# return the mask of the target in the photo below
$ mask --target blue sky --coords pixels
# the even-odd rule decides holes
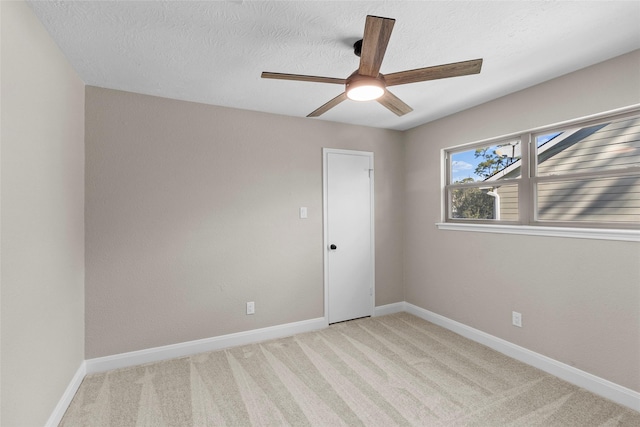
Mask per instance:
[[[474,154],[476,149],[466,151],[452,154],[451,159],[452,182],[458,181],[470,177],[474,179],[474,181],[481,181],[483,178],[475,174],[474,171],[477,165],[482,160],[479,158],[475,158]]]
[[[463,179],[471,177],[476,181],[482,181],[484,178],[475,174],[474,171],[477,166],[483,159],[475,157],[475,148],[465,151],[459,152],[451,154],[451,162],[452,178],[451,182],[459,181]],[[545,135],[541,135],[536,138],[537,148],[560,134],[562,132],[555,132]],[[493,151],[500,145],[496,144],[489,147],[489,152]],[[515,141],[510,141],[512,145]],[[501,143],[505,146],[505,141]],[[519,141],[515,146],[519,145]]]

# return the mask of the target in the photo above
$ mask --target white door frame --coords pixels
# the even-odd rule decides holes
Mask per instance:
[[[328,157],[330,153],[336,154],[359,155],[369,157],[370,161],[370,183],[371,227],[370,231],[371,239],[371,280],[372,298],[371,317],[375,312],[375,224],[374,219],[375,215],[374,182],[374,153],[370,152],[340,149],[323,148],[323,252],[324,274],[324,315],[326,324],[329,324],[329,296],[328,253],[329,244],[328,237]]]

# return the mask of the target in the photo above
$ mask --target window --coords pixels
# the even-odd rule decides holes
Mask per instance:
[[[568,227],[622,228],[640,229],[640,113],[637,109],[633,112],[586,122],[579,122],[511,135],[507,138],[445,150],[446,182],[444,194],[446,222],[455,223],[522,225]]]
[[[458,220],[487,220],[518,221],[518,185],[521,180],[521,139],[499,141],[489,145],[472,146],[472,148],[448,153],[449,186],[447,186],[448,218]]]

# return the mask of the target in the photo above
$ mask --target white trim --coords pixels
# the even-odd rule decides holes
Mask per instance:
[[[284,337],[325,328],[328,326],[325,318],[317,318],[307,320],[220,336],[158,347],[86,360],[86,373],[91,374],[121,368],[133,366],[201,353],[212,351]]]
[[[381,306],[376,306],[374,310],[374,317],[392,314],[398,313],[406,311],[406,304],[403,300],[403,302],[399,302],[385,305]]]
[[[82,361],[79,367],[50,416],[45,425],[45,427],[57,427],[61,421],[72,400],[80,386],[87,372],[86,369],[86,361]]]
[[[444,222],[449,218],[449,188],[475,188],[492,179],[491,177],[484,181],[477,181],[466,187],[462,184],[448,184],[449,179],[452,175],[449,169],[451,162],[449,156],[454,152],[460,152],[466,149],[491,145],[514,138],[522,138],[526,136],[529,140],[530,150],[522,149],[522,159],[506,168],[510,168],[519,163],[523,168],[520,178],[509,180],[518,185],[521,192],[519,200],[527,205],[535,203],[533,195],[523,191],[523,187],[533,189],[532,185],[545,177],[544,181],[554,182],[558,179],[567,180],[577,178],[579,174],[569,174],[564,177],[558,176],[549,176],[539,177],[531,171],[526,171],[531,159],[525,158],[525,153],[534,160],[534,152],[537,145],[531,143],[535,136],[553,131],[575,132],[575,126],[582,128],[593,125],[604,120],[613,120],[625,118],[632,116],[640,112],[640,104],[633,105],[530,129],[468,143],[464,143],[441,149],[440,154],[441,185],[440,194],[441,211],[440,222],[435,224],[440,229],[463,231],[471,231],[579,238],[607,240],[640,241],[640,231],[621,229],[584,229],[569,227],[559,227],[531,226],[534,215],[534,206],[529,206],[526,210],[521,209],[521,222],[529,225],[518,226],[499,224],[478,224],[448,223]],[[585,172],[579,177],[588,176],[613,176],[623,176],[637,173],[631,168],[621,170],[617,175],[612,172],[589,173]],[[552,146],[548,146],[540,151],[545,151]]]
[[[494,336],[409,303],[405,303],[406,311],[416,316],[452,331],[464,337],[487,346],[510,357],[542,370],[557,377],[636,411],[640,411],[640,393],[591,374]]]
[[[592,121],[598,120],[612,116],[617,116],[625,114],[633,114],[640,111],[640,103],[631,105],[602,112],[562,121],[547,125],[535,127],[527,130],[523,130],[501,135],[501,136],[485,138],[480,140],[462,143],[443,149],[443,151],[448,151],[461,149],[467,147],[472,148],[473,146],[490,145],[495,142],[519,137],[522,133],[528,133],[537,134],[554,130],[558,128],[576,125],[587,124]]]
[[[376,308],[375,305],[375,189],[374,185],[375,177],[374,152],[339,149],[322,148],[323,182],[323,260],[324,282],[324,316],[328,325],[329,319],[329,308],[328,304],[329,298],[329,286],[328,259],[327,255],[329,242],[328,233],[328,161],[328,154],[336,154],[364,156],[369,158],[370,170],[370,182],[371,240],[370,247],[372,271],[371,272],[371,315],[374,316]]]
[[[54,427],[58,425],[86,375],[96,373],[210,351],[263,341],[321,329],[328,326],[326,318],[316,318],[303,321],[188,342],[125,353],[83,361],[44,427]],[[407,312],[493,349],[522,362],[535,367],[564,380],[636,411],[640,411],[640,393],[596,376],[476,329],[404,301],[376,307],[373,316],[379,316],[401,312]]]
[[[323,148],[322,150],[323,184],[322,188],[323,192],[323,277],[324,299],[324,317],[327,325],[329,321],[328,305],[329,297],[328,287],[329,289],[328,270],[328,249],[327,251],[328,239],[327,213],[328,207],[328,167],[327,156],[329,149]]]
[[[447,230],[473,232],[479,232],[541,236],[590,239],[624,241],[640,242],[640,230],[620,229],[610,229],[559,227],[531,226],[519,225],[488,224],[466,223],[436,223],[437,228],[441,230]]]

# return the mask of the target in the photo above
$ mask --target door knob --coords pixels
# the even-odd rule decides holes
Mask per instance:
[[[336,250],[337,248],[338,247],[334,244],[331,244],[330,247],[331,250]]]

